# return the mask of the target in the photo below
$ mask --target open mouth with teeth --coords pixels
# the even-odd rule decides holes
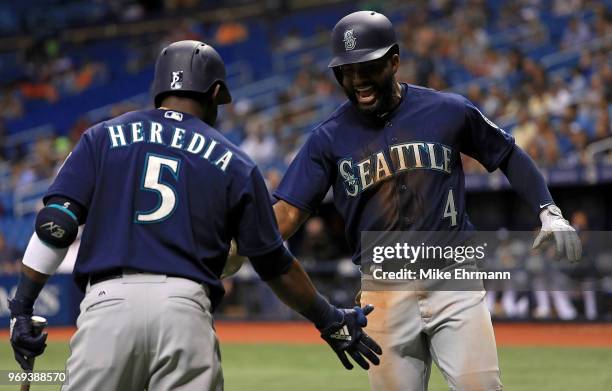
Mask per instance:
[[[370,85],[366,85],[355,89],[355,93],[357,100],[361,105],[368,106],[373,105],[376,101],[377,95],[375,91],[374,86]]]

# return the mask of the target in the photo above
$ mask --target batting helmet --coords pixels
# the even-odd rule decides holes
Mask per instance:
[[[218,53],[213,47],[202,42],[190,40],[185,40],[172,43],[161,51],[157,59],[153,84],[153,91],[155,107],[159,107],[164,97],[172,93],[183,93],[206,94],[216,83],[220,84],[220,89],[216,100],[216,104],[226,104],[231,102],[231,96],[225,82],[226,73],[224,62]]]
[[[350,14],[342,18],[334,27],[332,31],[332,47],[333,57],[328,66],[331,68],[346,64],[359,63],[374,60],[383,57],[393,46],[397,45],[396,35],[392,24],[387,17],[379,13],[372,11],[358,11]]]

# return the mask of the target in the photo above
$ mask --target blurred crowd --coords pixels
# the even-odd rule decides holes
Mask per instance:
[[[0,92],[0,117],[7,119],[19,118],[27,114],[24,103],[31,101],[39,101],[49,103],[57,102],[63,97],[77,94],[89,88],[102,84],[107,81],[109,76],[107,66],[103,63],[84,59],[78,66],[74,60],[60,49],[61,45],[57,39],[52,38],[45,41],[23,54],[23,74],[17,79],[3,86]]]
[[[612,155],[605,150],[600,156],[589,152],[589,146],[612,136],[612,9],[597,1],[552,1],[553,17],[566,19],[558,33],[551,33],[544,17],[546,1],[501,2],[499,10],[491,11],[484,0],[422,2],[404,14],[400,12],[395,24],[401,43],[402,62],[398,78],[404,81],[437,89],[462,92],[490,118],[515,136],[517,144],[527,151],[541,167],[588,165],[594,160],[612,162]],[[309,129],[344,98],[330,71],[318,65],[315,59],[307,55],[301,59],[302,65],[293,75],[293,81],[278,93],[275,110],[260,106],[256,100],[242,99],[224,108],[218,126],[227,137],[245,150],[267,171],[272,187],[305,138]],[[24,102],[41,100],[51,102],[106,82],[112,76],[104,62],[83,60],[73,61],[56,39],[48,39],[24,54],[25,76],[5,87],[0,94],[0,117],[8,119],[27,115]],[[152,63],[159,48],[170,42],[181,39],[197,39],[220,44],[232,44],[232,39],[248,40],[248,31],[240,22],[224,23],[214,28],[192,20],[185,20],[155,40],[141,39],[131,41],[125,67],[134,73]],[[560,68],[552,70],[528,54],[539,48],[550,48],[554,51],[580,51],[577,60],[562,63]],[[284,35],[270,38],[279,49],[288,53],[299,52],[313,37],[304,38],[296,28]],[[66,135],[73,144],[92,121],[83,117],[70,129],[56,129],[58,134]],[[20,176],[24,166],[38,166],[36,154],[14,153],[18,167],[15,171]],[[482,167],[470,159],[465,159],[465,171],[480,171]],[[327,31],[321,30],[314,40],[326,45]],[[137,14],[144,18],[146,9],[136,1]],[[138,108],[121,104],[112,113]],[[187,7],[198,3],[170,4],[164,7]]]
[[[475,80],[461,83],[463,87],[460,91],[479,107],[483,113],[515,136],[517,144],[527,151],[540,167],[569,166],[591,163],[593,157],[587,153],[589,144],[611,137],[612,108],[612,11],[601,2],[553,1],[551,15],[568,19],[556,35],[544,22],[545,2],[504,2],[496,24],[509,28],[516,37],[505,47],[495,48],[504,37],[490,35],[485,2],[474,1],[470,7],[457,7],[446,10],[450,20],[437,28],[428,23],[425,13],[413,15],[402,27],[403,46],[410,49],[410,56],[404,68],[403,79],[440,90],[456,87],[447,69],[459,66],[468,72]],[[580,52],[578,61],[560,62],[561,68],[551,70],[528,54],[549,50],[563,53]],[[466,171],[482,169],[472,162],[466,162]],[[609,153],[601,159],[611,161]]]

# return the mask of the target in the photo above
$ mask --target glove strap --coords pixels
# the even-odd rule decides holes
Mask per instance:
[[[563,218],[562,212],[561,212],[560,208],[553,204],[551,205],[549,205],[546,209],[551,215]]]

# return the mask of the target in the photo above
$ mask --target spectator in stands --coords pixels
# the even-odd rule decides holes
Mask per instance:
[[[549,113],[554,116],[559,116],[563,114],[563,113],[570,104],[572,99],[571,94],[565,84],[562,78],[558,77],[552,81],[550,93],[550,98],[547,103],[547,108]],[[577,76],[582,77],[578,71]],[[576,81],[579,83],[580,78]],[[575,86],[579,89],[582,87]]]
[[[19,92],[14,86],[10,86],[4,88],[0,93],[0,118],[12,119],[22,117],[24,113],[23,101]]]
[[[74,92],[78,93],[83,91],[87,89],[91,86],[99,83],[105,80],[106,68],[103,64],[95,62],[86,62],[76,74],[74,86]]]
[[[32,160],[37,179],[41,179],[50,178],[55,175],[55,169],[58,158],[54,147],[55,137],[44,137],[39,139],[34,143],[32,155],[33,156]]]
[[[594,72],[590,80],[590,85],[583,97],[582,103],[588,105],[590,109],[595,109],[599,103],[604,101],[606,93],[606,87],[604,83],[604,77],[602,72]]]
[[[438,72],[435,71],[429,75],[429,77],[427,85],[431,88],[438,90],[445,90],[449,88],[448,84],[442,75]]]
[[[300,259],[308,261],[309,260],[322,261],[335,261],[339,256],[338,247],[332,239],[327,231],[326,225],[322,217],[314,216],[306,222],[304,230],[304,236],[298,251]]]
[[[249,35],[248,27],[242,23],[235,21],[229,21],[223,23],[218,27],[214,37],[216,44],[220,46],[233,44],[244,41],[248,39]]]
[[[515,141],[518,146],[524,149],[528,149],[528,148],[535,137],[537,133],[537,129],[536,125],[532,120],[526,107],[520,107],[518,114],[518,119],[516,127],[513,128],[512,133],[515,138]]]
[[[544,91],[547,87],[547,81],[545,72],[543,68],[534,60],[528,57],[523,60],[521,76],[522,76],[522,83],[531,87],[533,91]]]
[[[73,145],[69,138],[65,136],[56,137],[53,143],[53,152],[55,159],[55,164],[54,173],[58,173],[57,172],[71,151],[72,151]]]
[[[561,43],[561,48],[564,49],[577,46],[587,41],[592,37],[591,32],[589,27],[580,17],[576,16],[572,17],[566,26],[564,31]]]
[[[603,4],[595,4],[595,20],[593,24],[594,28],[594,32],[597,37],[604,37],[612,34],[612,10],[605,6],[607,5]]]
[[[473,104],[479,108],[482,108],[482,104],[483,96],[482,90],[479,85],[475,84],[471,84],[468,89],[466,96]]]
[[[502,112],[503,107],[506,105],[507,98],[502,88],[497,85],[492,85],[489,89],[488,93],[485,94],[484,100],[482,104],[482,108],[484,112],[487,116],[491,118],[495,118],[499,117]]]
[[[58,101],[59,96],[58,92],[53,84],[52,84],[49,76],[44,76],[37,80],[29,80],[25,81],[20,84],[20,91],[23,96],[29,99],[36,100],[45,100],[51,103]]]
[[[586,88],[587,84],[587,80],[584,74],[584,69],[579,65],[572,69],[572,75],[568,85],[573,100],[580,100]],[[584,57],[584,53],[581,57],[582,58]]]
[[[588,162],[586,157],[585,150],[588,143],[587,135],[584,130],[578,124],[574,123],[575,124],[570,125],[570,139],[572,147],[568,154],[564,155],[561,160],[565,166],[574,167],[583,165]]]
[[[529,86],[527,86],[528,93],[529,97],[527,105],[528,112],[531,118],[536,118],[547,115],[548,111],[548,107],[550,103],[551,99],[550,93],[545,89],[533,89]]]
[[[287,52],[296,51],[300,49],[303,46],[304,42],[300,32],[298,28],[291,28],[287,33],[281,40],[279,44],[279,48],[283,51]]]
[[[270,119],[263,116],[252,118],[246,125],[246,137],[239,147],[245,152],[259,165],[264,165],[270,162],[276,158],[277,150],[277,143],[273,136],[270,133],[271,126]]]
[[[538,162],[542,167],[551,167],[556,165],[560,156],[560,153],[556,135],[549,121],[547,116],[543,115],[536,120],[536,126],[538,130],[538,134],[535,141],[540,149],[540,158]]]
[[[554,0],[553,5],[553,11],[556,16],[563,16],[570,15],[580,10],[583,5],[583,0]]]
[[[15,274],[19,273],[20,269],[20,265],[21,261],[19,252],[16,249],[6,242],[4,235],[0,231],[0,275],[7,274]]]
[[[608,111],[604,109],[600,109],[597,119],[595,127],[595,132],[594,136],[593,141],[599,141],[608,138],[612,136],[611,127],[611,122],[609,116]]]
[[[12,187],[15,188],[33,183],[37,180],[36,173],[31,163],[25,159],[21,159],[13,163],[12,170]]]
[[[503,80],[509,72],[509,66],[508,61],[504,54],[494,50],[490,48],[488,48],[485,55],[484,60],[481,64],[482,67],[480,72],[476,75],[488,76],[498,80]]]
[[[460,46],[461,56],[464,61],[470,61],[470,59],[483,58],[488,45],[488,36],[485,30],[475,26],[468,20],[460,20],[458,24],[456,33],[461,37],[461,42]]]
[[[314,85],[313,81],[315,77],[314,73],[309,69],[306,63],[303,68],[299,71],[293,83],[289,88],[289,95],[290,101],[298,99],[304,97],[309,96],[313,94],[315,85]]]
[[[313,91],[319,99],[322,98],[333,99],[333,95],[338,91],[335,85],[334,85],[328,75],[320,72],[314,75],[315,78]]]

